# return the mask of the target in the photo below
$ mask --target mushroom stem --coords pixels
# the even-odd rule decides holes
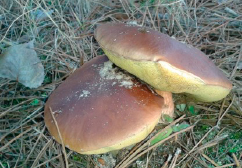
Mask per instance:
[[[163,112],[161,113],[169,115],[173,114],[172,112],[171,114],[171,110],[173,113],[174,109],[174,105],[173,101],[172,94],[171,92],[156,90],[155,90],[157,94],[163,97],[164,99],[164,106],[162,110]],[[172,117],[174,116],[169,116]]]

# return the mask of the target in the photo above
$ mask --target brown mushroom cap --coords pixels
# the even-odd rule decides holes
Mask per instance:
[[[162,33],[150,29],[128,24],[118,23],[110,23],[99,25],[95,32],[95,36],[98,42],[110,60],[120,67],[126,70],[149,84],[159,90],[169,91],[175,93],[180,93],[184,92],[192,95],[197,99],[203,101],[216,101],[222,99],[230,92],[232,85],[230,81],[226,77],[204,53],[193,47],[180,42]]]
[[[53,112],[59,128],[63,142],[68,148],[83,154],[97,154],[119,149],[138,142],[145,138],[153,129],[159,120],[162,113],[163,115],[162,107],[165,101],[162,97],[155,94],[144,84],[133,78],[128,74],[124,76],[119,72],[113,75],[103,66],[109,60],[104,56],[100,56],[86,63],[69,77],[52,93],[47,102],[45,108],[45,123],[51,135],[61,144],[61,141],[54,121],[50,112]],[[166,109],[164,113],[173,116],[173,109],[169,110]]]

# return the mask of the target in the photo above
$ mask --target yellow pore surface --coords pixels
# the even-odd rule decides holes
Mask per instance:
[[[105,54],[107,55],[110,60],[118,66],[141,79],[152,86],[157,90],[168,91],[175,93],[185,93],[192,94],[190,95],[199,101],[208,102],[218,101],[227,96],[230,91],[229,89],[220,86],[207,84],[200,78],[190,73],[183,70],[178,69],[170,64],[166,62],[162,61],[157,62],[147,61],[139,61],[127,59],[123,58],[125,57],[116,56],[110,52],[104,50]]]

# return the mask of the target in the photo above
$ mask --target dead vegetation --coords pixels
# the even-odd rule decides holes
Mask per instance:
[[[241,0],[149,0],[145,1],[111,0],[106,1],[102,0],[27,0],[0,0],[0,52],[14,44],[21,44],[34,40],[35,49],[45,69],[45,78],[43,84],[35,89],[30,89],[15,81],[0,78],[0,167],[4,168],[23,167],[29,168],[40,167],[76,167],[108,167],[109,161],[104,159],[110,155],[85,156],[66,149],[66,153],[62,153],[62,146],[53,140],[46,129],[43,119],[43,108],[48,97],[57,86],[77,68],[87,61],[103,53],[92,35],[97,24],[103,22],[125,22],[134,21],[141,25],[153,28],[174,37],[180,41],[196,47],[205,52],[233,83],[233,89],[230,95],[224,100],[213,103],[188,102],[181,96],[176,96],[176,118],[186,115],[178,121],[191,124],[192,128],[171,135],[160,145],[152,149],[148,146],[144,146],[146,141],[136,145],[133,149],[120,151],[115,157],[116,167],[152,167],[211,168],[234,167],[239,168],[242,164],[242,82],[242,5]],[[160,131],[162,126],[158,125],[155,131]]]

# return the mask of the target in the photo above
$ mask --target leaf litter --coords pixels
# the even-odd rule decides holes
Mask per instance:
[[[44,101],[59,84],[70,74],[72,70],[64,60],[69,60],[76,65],[103,54],[93,37],[93,32],[97,23],[109,21],[118,21],[123,22],[135,20],[140,25],[152,28],[174,37],[178,40],[198,48],[208,55],[220,69],[224,71],[230,77],[234,87],[232,93],[222,102],[205,103],[199,102],[193,105],[198,114],[192,115],[188,109],[189,103],[180,95],[174,94],[175,105],[182,105],[176,109],[176,118],[186,113],[186,118],[180,121],[187,121],[190,125],[197,124],[192,130],[179,134],[148,152],[143,152],[143,157],[137,152],[141,151],[138,143],[135,147],[138,151],[132,150],[116,160],[118,165],[125,156],[126,158],[124,165],[131,168],[138,168],[138,162],[142,162],[145,167],[226,167],[230,168],[241,166],[242,158],[242,140],[241,136],[242,116],[241,107],[242,103],[241,80],[241,60],[239,60],[239,52],[241,48],[241,15],[242,7],[241,0],[185,1],[173,1],[169,0],[159,1],[145,1],[132,3],[119,1],[103,0],[92,1],[84,0],[63,1],[61,5],[56,1],[43,0],[40,5],[38,0],[31,0],[26,3],[22,1],[2,0],[0,12],[4,13],[0,17],[0,39],[6,41],[17,41],[28,32],[32,32],[35,27],[39,30],[36,36],[36,45],[38,44],[38,52],[45,57],[44,67],[49,81],[43,82],[42,87],[32,90],[20,86],[16,88],[16,84],[6,79],[1,79],[0,97],[0,111],[4,111],[0,123],[0,145],[7,147],[0,150],[0,164],[4,167],[65,167],[61,146],[53,140],[44,126],[43,113]],[[96,156],[89,156],[81,155],[67,149],[68,165],[72,167],[99,167],[94,161]],[[128,16],[126,20],[114,18],[115,10]],[[42,14],[32,17],[33,6],[37,7]],[[176,148],[181,148],[181,152],[176,158],[175,154]],[[38,105],[29,105],[35,99],[39,100]],[[222,116],[220,127],[216,127],[217,120]],[[127,159],[135,155],[135,159],[129,160],[133,164],[128,164]],[[160,123],[156,128],[158,132],[163,125]],[[227,138],[216,138],[228,134]],[[110,14],[110,8],[114,13]],[[235,97],[233,102],[231,97]]]

